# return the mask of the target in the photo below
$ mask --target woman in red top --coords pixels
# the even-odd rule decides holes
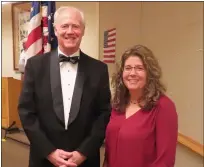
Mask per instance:
[[[111,117],[106,131],[105,148],[105,156],[104,167],[173,167],[175,163],[176,146],[177,142],[178,120],[175,106],[171,99],[164,94],[166,90],[164,86],[161,82],[161,69],[156,58],[154,56],[151,50],[146,47],[141,45],[137,45],[127,50],[123,55],[121,59],[121,66],[113,81],[114,94],[113,95],[113,107]]]

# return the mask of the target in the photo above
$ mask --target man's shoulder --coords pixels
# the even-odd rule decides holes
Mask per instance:
[[[39,54],[35,56],[30,57],[29,60],[30,61],[34,63],[35,61],[36,63],[44,60],[45,59],[49,58],[51,56],[51,52],[49,52],[47,53]]]
[[[90,56],[89,55],[82,52],[82,53],[85,57],[91,66],[92,65],[99,67],[104,68],[108,65],[103,62]]]

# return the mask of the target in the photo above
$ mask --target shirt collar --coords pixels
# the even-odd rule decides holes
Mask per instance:
[[[58,46],[58,57],[59,55],[59,54],[63,54],[63,55],[72,57],[75,56],[80,56],[80,50],[79,49],[74,53],[71,55],[67,55],[62,52]]]

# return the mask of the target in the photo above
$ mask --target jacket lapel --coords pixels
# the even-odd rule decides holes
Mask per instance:
[[[62,92],[61,83],[60,70],[58,56],[57,50],[55,50],[51,52],[50,63],[50,78],[51,88],[53,103],[53,107],[56,114],[59,119],[64,123],[64,112],[63,103]]]
[[[83,91],[83,87],[85,80],[85,76],[86,64],[85,66],[86,60],[84,59],[86,59],[85,55],[80,51],[80,59],[78,63],[78,70],[76,79],[75,84],[74,90],[72,98],[71,108],[70,111],[68,125],[69,125],[75,120],[79,112],[81,104],[81,99]]]

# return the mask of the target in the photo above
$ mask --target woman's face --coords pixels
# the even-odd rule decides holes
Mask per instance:
[[[141,59],[137,56],[130,56],[130,57],[126,59],[124,66],[123,74],[122,78],[125,85],[129,91],[134,91],[143,90],[146,84],[147,76],[146,70]]]

